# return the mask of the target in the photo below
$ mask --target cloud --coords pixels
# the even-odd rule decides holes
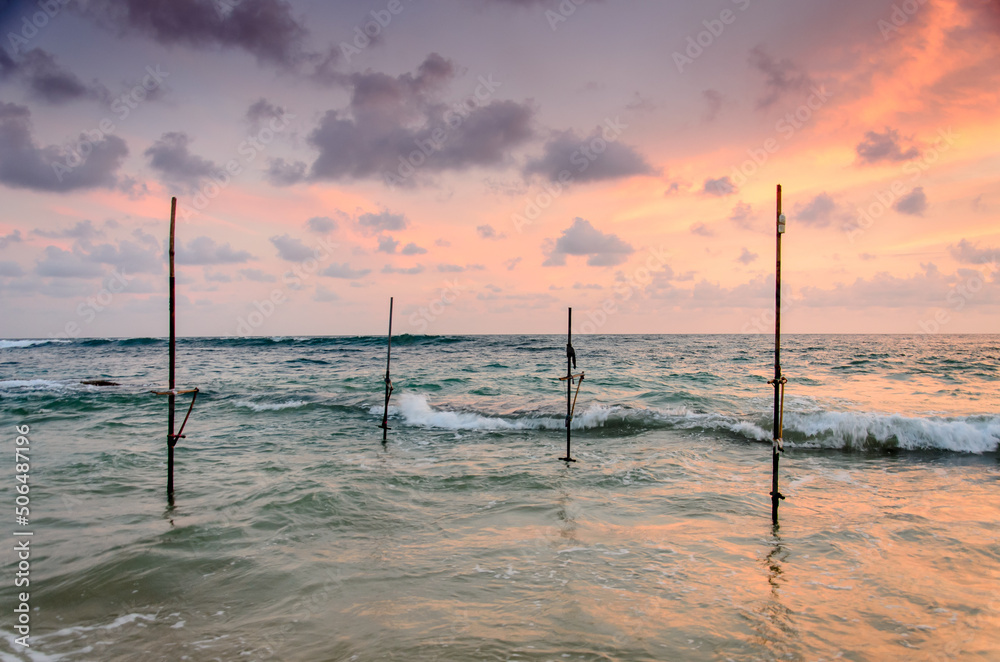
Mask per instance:
[[[426,249],[418,246],[414,243],[410,242],[399,252],[403,255],[411,255],[424,254],[428,253]]]
[[[757,109],[769,108],[788,92],[800,91],[808,87],[810,80],[807,74],[803,72],[789,59],[776,60],[760,45],[751,50],[748,59],[750,65],[765,75],[765,94],[757,101]]]
[[[25,273],[22,267],[18,264],[12,261],[0,261],[0,277],[20,277]]]
[[[736,260],[740,262],[745,265],[748,265],[757,260],[759,256],[757,253],[753,253],[744,247],[741,254]]]
[[[702,117],[703,121],[708,122],[713,122],[717,117],[722,107],[724,99],[723,95],[719,91],[712,89],[707,89],[702,92],[702,97],[706,104],[706,109]]]
[[[253,127],[258,127],[263,120],[278,119],[282,119],[286,114],[285,109],[269,102],[263,97],[258,100],[249,106],[245,116],[248,123]]]
[[[694,234],[701,236],[708,237],[714,236],[714,233],[703,223],[698,223],[691,226],[690,231]]]
[[[506,237],[506,235],[502,233],[497,233],[495,229],[488,224],[477,226],[476,230],[481,239],[502,239]]]
[[[0,249],[3,249],[14,243],[19,243],[23,241],[21,233],[19,229],[15,229],[10,233],[1,237],[0,238]]]
[[[631,147],[619,142],[609,141],[603,137],[603,127],[597,127],[590,135],[581,138],[572,130],[561,131],[544,145],[542,156],[527,163],[524,169],[526,175],[539,174],[551,181],[558,181],[567,171],[575,182],[590,182],[619,179],[639,175],[655,174],[654,170],[641,155]]]
[[[244,250],[234,250],[228,243],[216,244],[214,240],[206,236],[202,236],[194,239],[186,246],[179,242],[175,248],[176,252],[176,260],[177,264],[194,265],[214,265],[219,264],[242,263],[255,259],[250,253]]]
[[[0,77],[10,76],[20,79],[27,89],[29,97],[49,105],[62,105],[83,99],[106,101],[111,95],[104,86],[96,82],[89,85],[85,84],[68,68],[57,63],[54,56],[43,49],[36,48],[26,52],[19,62],[6,57],[0,64],[3,70]]]
[[[38,229],[33,229],[31,234],[47,238],[66,238],[90,240],[104,233],[94,227],[92,221],[88,220],[78,221],[73,227],[67,229],[55,231],[50,231]]]
[[[806,225],[817,227],[825,227],[831,224],[831,216],[836,208],[836,204],[832,197],[824,191],[805,204],[800,204],[796,206],[795,218],[801,221]]]
[[[378,246],[376,251],[385,253],[394,254],[400,242],[396,241],[390,235],[383,235],[378,238]]]
[[[287,162],[281,157],[269,159],[267,168],[265,171],[265,177],[272,185],[279,186],[290,186],[305,180],[308,166],[304,161]]]
[[[31,132],[30,111],[26,107],[11,103],[0,102],[0,182],[12,188],[23,188],[41,191],[61,192],[87,188],[113,188],[121,184],[116,174],[128,153],[126,142],[116,135],[108,135],[95,142],[88,140],[84,134],[80,136],[80,145],[87,144],[86,156],[79,150],[55,146],[37,147]]]
[[[274,236],[270,237],[270,241],[277,249],[280,257],[287,261],[300,262],[314,257],[314,250],[306,246],[302,241],[287,234],[279,236]]]
[[[505,261],[504,264],[505,268],[509,271],[513,271],[522,261],[523,258],[519,257],[515,257],[517,258],[512,258]]]
[[[732,209],[729,219],[744,229],[753,229],[753,213],[751,205],[741,201]]]
[[[332,264],[320,273],[325,276],[335,278],[350,279],[352,280],[361,278],[372,272],[370,269],[353,269],[346,263],[341,264]]]
[[[310,231],[321,234],[325,234],[337,229],[338,225],[333,219],[323,216],[325,217],[315,217],[308,219],[306,223]]]
[[[731,195],[737,192],[737,189],[728,176],[716,179],[706,179],[703,186],[703,194],[721,197]]]
[[[908,194],[901,197],[894,203],[893,208],[897,211],[904,214],[918,216],[922,216],[928,207],[928,203],[927,198],[922,187],[916,187]]]
[[[991,248],[980,249],[964,238],[956,245],[949,246],[949,251],[953,258],[959,262],[965,264],[980,264],[993,263],[1000,259],[1000,250]]]
[[[437,271],[444,273],[457,273],[464,272],[466,268],[458,265],[448,264],[441,264],[437,266]]]
[[[85,5],[85,13],[121,32],[144,34],[164,46],[187,45],[209,50],[217,48],[237,48],[254,55],[259,62],[291,67],[303,57],[302,44],[308,32],[293,15],[291,5],[284,0],[93,0]]]
[[[105,243],[94,245],[86,238],[75,241],[73,249],[74,253],[89,261],[110,265],[126,273],[159,273],[163,270],[165,262],[163,255],[159,247],[143,247],[129,240],[121,241],[116,245]]]
[[[389,274],[416,275],[422,273],[425,269],[421,264],[411,268],[396,268],[389,265],[385,265],[382,270],[382,273]]]
[[[630,254],[634,252],[634,248],[616,235],[603,233],[592,226],[591,222],[578,217],[568,229],[555,242],[543,266],[565,266],[567,255],[580,256],[588,256],[587,265],[592,266],[612,266],[623,263]]]
[[[252,269],[249,268],[245,269],[241,269],[238,273],[246,280],[257,282],[276,282],[277,278],[275,276],[266,273],[259,269],[254,268]]]
[[[144,154],[149,158],[151,166],[160,173],[165,182],[187,186],[190,190],[196,188],[202,179],[210,177],[223,169],[212,162],[191,153],[188,147],[192,139],[184,132],[169,132],[162,135]]]
[[[60,278],[89,278],[100,277],[104,271],[98,263],[88,260],[82,255],[53,246],[49,246],[44,249],[44,257],[37,261],[35,272],[40,276]]]
[[[403,214],[393,214],[387,211],[384,211],[377,214],[369,213],[365,213],[358,217],[358,224],[362,232],[368,235],[372,235],[384,232],[398,231],[407,228],[409,223]]]
[[[308,137],[308,142],[320,152],[305,178],[313,180],[383,179],[389,183],[413,186],[420,177],[410,177],[417,167],[422,174],[466,169],[472,166],[498,166],[508,161],[511,149],[525,142],[533,135],[532,122],[534,111],[528,106],[509,101],[481,101],[472,96],[457,107],[450,107],[440,99],[441,88],[455,76],[456,66],[436,53],[430,55],[414,74],[408,73],[395,77],[379,72],[354,73],[346,80],[352,95],[347,109],[328,111]],[[271,175],[289,175],[292,168],[283,165],[271,168]]]
[[[321,284],[317,284],[314,292],[313,300],[319,302],[330,302],[339,300],[341,298],[336,293],[328,289]]]
[[[904,151],[901,146],[899,134],[897,130],[886,127],[885,132],[866,131],[864,140],[856,146],[856,152],[860,161],[867,164],[873,164],[881,162],[898,162],[910,160],[918,157],[921,151],[915,146],[911,146]]]

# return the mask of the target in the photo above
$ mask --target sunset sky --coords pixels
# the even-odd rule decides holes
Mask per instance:
[[[166,246],[171,196],[177,196],[178,332],[182,335],[323,335],[384,333],[390,295],[395,298],[396,333],[563,333],[566,307],[573,306],[576,333],[767,333],[773,330],[775,185],[781,183],[788,229],[782,242],[786,332],[1000,333],[1000,2],[980,0],[722,0],[682,3],[641,0],[48,0],[0,2],[0,335],[6,337],[165,336],[167,328]]]

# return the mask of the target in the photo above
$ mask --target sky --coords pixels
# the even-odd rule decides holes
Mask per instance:
[[[1000,2],[981,0],[719,0],[683,3],[639,0],[0,0],[0,336],[14,338],[167,335],[167,241],[172,197],[176,197],[177,328],[180,336],[384,334],[392,296],[395,334],[563,333],[572,306],[575,333],[772,333],[774,326],[776,186],[782,185],[782,329],[789,333],[995,333],[1000,331],[1000,114]]]

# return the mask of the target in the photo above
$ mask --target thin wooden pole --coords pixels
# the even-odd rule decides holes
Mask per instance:
[[[175,418],[175,396],[173,392],[175,388],[176,335],[175,326],[176,301],[175,290],[175,227],[177,198],[173,197],[171,201],[170,231],[169,240],[169,342],[168,411],[168,467],[167,488],[168,498],[172,500],[174,489],[174,446],[177,440],[174,432]]]
[[[782,438],[782,421],[781,400],[783,393],[783,380],[780,361],[780,350],[781,328],[780,324],[781,300],[781,239],[785,229],[785,220],[782,214],[781,185],[777,185],[776,241],[776,277],[775,300],[775,342],[774,377],[773,381],[774,393],[772,452],[772,481],[770,494],[772,505],[772,522],[773,526],[778,526],[778,510],[780,500],[784,498],[779,491],[779,455],[783,445]]]
[[[387,424],[388,408],[391,393],[393,388],[391,382],[390,376],[391,354],[392,323],[393,309],[393,297],[390,298],[389,325],[387,344],[387,363],[385,377],[385,398],[383,419],[380,427],[383,429],[383,443],[387,442],[387,431],[390,429]]]
[[[558,459],[569,462],[577,461],[571,457],[571,432],[572,410],[572,390],[573,378],[572,369],[575,365],[575,351],[572,346],[572,310],[571,306],[568,310],[567,355],[567,373],[566,377],[567,391],[567,410],[565,422],[566,430],[566,441],[567,445],[566,456]]]

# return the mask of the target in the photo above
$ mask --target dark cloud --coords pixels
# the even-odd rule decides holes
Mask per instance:
[[[808,75],[803,72],[789,59],[776,60],[760,45],[751,50],[748,59],[750,65],[765,75],[765,94],[757,101],[757,107],[761,109],[770,107],[787,93],[801,91],[807,88],[811,84]]]
[[[20,265],[12,261],[0,261],[0,277],[18,277],[23,276],[25,272]]]
[[[706,179],[703,186],[703,193],[709,195],[720,197],[731,195],[737,192],[737,189],[728,176],[716,179]]]
[[[383,232],[397,231],[405,229],[410,224],[403,214],[393,214],[387,211],[383,211],[377,214],[365,213],[358,217],[358,224],[363,233],[371,235]]]
[[[307,31],[293,15],[291,4],[283,0],[93,0],[85,5],[85,13],[121,32],[134,32],[145,35],[164,45],[185,45],[208,49],[225,48],[241,49],[255,56],[258,61],[287,67],[298,63],[303,57],[302,47]]]
[[[634,248],[614,234],[606,234],[594,228],[590,222],[578,217],[568,229],[555,242],[543,266],[565,266],[567,255],[580,256],[588,256],[587,265],[592,266],[612,266],[623,263],[630,254],[634,252]]]
[[[376,251],[385,253],[394,254],[400,242],[396,241],[391,236],[386,235],[378,237],[378,246]]]
[[[505,261],[504,264],[505,267],[508,271],[512,271],[519,265],[523,258],[519,257],[515,257],[517,258],[512,258]]]
[[[46,191],[62,192],[85,188],[113,188],[122,184],[116,174],[128,153],[126,142],[117,136],[107,135],[93,143],[83,134],[78,144],[72,147],[45,146],[40,148],[35,144],[28,108],[16,104],[0,102],[0,182],[10,187]]]
[[[701,236],[708,237],[714,236],[714,234],[709,227],[702,223],[698,223],[691,226],[690,231],[694,234]]]
[[[176,247],[176,260],[178,264],[195,265],[210,265],[234,263],[243,263],[255,258],[248,252],[244,250],[234,250],[228,243],[216,244],[214,240],[206,236],[202,236],[194,239],[186,246],[179,242]]]
[[[497,233],[495,229],[489,224],[486,224],[477,226],[476,230],[478,235],[484,239],[501,239],[506,237],[506,235],[502,233]]]
[[[15,229],[10,233],[1,237],[0,238],[0,249],[3,249],[14,243],[19,243],[23,241],[21,233],[19,229]]]
[[[287,234],[270,237],[270,241],[277,249],[280,257],[287,261],[300,262],[314,257],[314,250],[306,246],[302,241]]]
[[[266,273],[259,269],[251,269],[242,269],[238,272],[244,279],[256,282],[276,282],[277,278],[275,276]]]
[[[64,250],[54,246],[49,246],[44,249],[44,255],[36,264],[35,272],[38,276],[61,278],[91,278],[100,277],[104,271],[99,264],[78,253]]]
[[[102,234],[102,231],[96,228],[90,220],[78,221],[73,227],[67,229],[55,231],[50,231],[38,229],[33,229],[31,234],[47,238],[66,238],[90,240]]]
[[[507,161],[511,149],[527,141],[532,135],[533,110],[528,106],[509,101],[489,101],[495,84],[486,79],[477,86],[483,98],[469,97],[464,103],[451,108],[439,98],[443,87],[455,76],[455,65],[436,54],[431,54],[414,74],[408,73],[395,77],[379,72],[355,73],[345,81],[352,91],[348,109],[327,111],[307,141],[320,152],[305,177],[313,180],[382,179],[391,184],[415,185],[421,176],[413,177],[414,172],[434,173],[476,166],[496,166]],[[283,163],[272,165],[269,174],[273,182],[288,183],[299,168]]]
[[[458,265],[448,264],[441,264],[437,266],[437,271],[444,273],[457,273],[464,272],[466,268]]]
[[[337,229],[338,225],[333,219],[323,216],[325,217],[315,217],[308,219],[306,223],[310,231],[321,234],[325,234]]]
[[[866,132],[864,140],[856,146],[856,152],[860,161],[867,164],[872,164],[882,162],[897,162],[910,160],[919,156],[921,151],[915,146],[911,146],[904,151],[901,146],[900,137],[897,130],[888,128],[882,133],[871,131]]]
[[[417,275],[424,272],[425,269],[421,264],[411,268],[396,268],[389,265],[385,265],[382,270],[382,273],[387,274]]]
[[[334,278],[351,279],[356,279],[364,277],[372,271],[369,269],[352,269],[347,262],[342,264],[333,264],[328,267],[321,273],[325,276]]]
[[[278,119],[282,119],[286,114],[285,109],[271,103],[262,97],[258,100],[249,106],[245,116],[248,123],[254,126],[259,125],[263,120]]]
[[[805,204],[796,205],[795,220],[800,220],[806,225],[817,227],[827,227],[831,222],[831,216],[836,209],[836,204],[832,197],[824,191]]]
[[[304,161],[287,162],[281,157],[269,159],[265,176],[270,183],[276,186],[290,186],[303,181],[306,177],[308,166]]]
[[[964,238],[956,245],[949,246],[949,251],[955,260],[964,264],[983,264],[996,262],[1000,257],[1000,250],[991,248],[981,249]]]
[[[741,255],[736,259],[744,265],[748,265],[755,261],[759,256],[757,253],[753,253],[744,247],[742,250]]]
[[[904,214],[918,216],[922,216],[926,210],[928,205],[927,198],[922,187],[916,187],[908,194],[901,197],[894,203],[893,208],[897,211]]]
[[[68,68],[56,62],[55,57],[44,49],[36,48],[26,52],[20,60],[16,61],[5,55],[0,58],[0,78],[17,78],[25,86],[30,97],[48,105],[61,105],[84,99],[107,101],[111,95],[104,86],[97,82],[86,84]]]
[[[526,175],[539,174],[551,181],[559,181],[561,173],[568,172],[573,181],[588,182],[617,179],[639,175],[648,175],[656,173],[642,156],[631,147],[620,142],[605,140],[605,128],[597,127],[590,135],[581,138],[572,130],[562,131],[544,145],[542,156],[527,163],[524,169]]]
[[[124,240],[115,244],[109,243],[93,244],[87,239],[80,239],[74,243],[73,249],[75,254],[90,262],[109,265],[125,273],[159,273],[163,271],[164,265],[163,255],[157,247],[145,247],[129,240]]]
[[[160,172],[163,180],[168,183],[182,185],[192,189],[196,188],[201,180],[219,172],[221,168],[212,162],[194,154],[187,148],[192,139],[184,132],[167,132],[143,153],[149,158],[151,167]]]
[[[419,246],[414,243],[410,242],[400,251],[400,255],[411,255],[426,254],[427,250]]]

